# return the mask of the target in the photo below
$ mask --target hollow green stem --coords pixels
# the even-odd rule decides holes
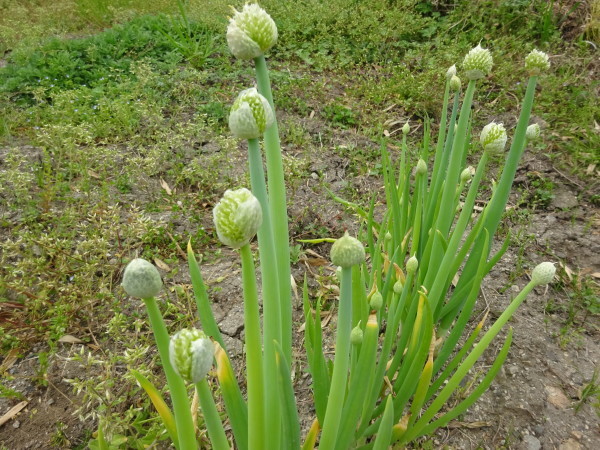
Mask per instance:
[[[322,450],[332,450],[335,446],[336,440],[340,423],[343,407],[348,375],[352,310],[352,267],[343,267],[341,277],[341,286],[338,316],[335,356],[332,379],[319,448]]]
[[[468,85],[461,110],[457,130],[455,135],[447,173],[445,178],[446,182],[442,196],[441,205],[450,205],[453,200],[455,192],[455,180],[458,180],[463,150],[465,146],[468,123],[470,117],[471,107],[476,85],[475,81],[471,80]],[[446,214],[439,214],[436,228],[441,231],[445,238],[447,234],[454,216],[454,210],[449,210]]]
[[[281,345],[286,359],[291,365],[292,357],[292,316],[291,293],[291,280],[289,238],[285,184],[277,120],[273,125],[267,129],[264,136],[265,152],[268,178],[269,200],[272,212],[271,219],[274,236],[277,265],[277,272],[279,281],[281,325]],[[260,56],[255,59],[255,68],[259,92],[267,99],[275,111],[268,70],[264,56]]]
[[[248,143],[249,153],[249,162],[252,191],[261,204],[263,215],[263,222],[257,233],[259,246],[260,265],[262,280],[263,304],[264,364],[265,386],[277,386],[278,371],[276,363],[276,355],[275,342],[280,342],[282,338],[281,333],[281,319],[279,299],[280,294],[277,267],[276,254],[274,244],[274,235],[271,220],[271,214],[264,174],[262,158],[258,139],[249,139]],[[279,412],[279,398],[277,389],[267,389],[265,401],[269,408],[269,413],[266,417],[266,427],[271,433],[269,439],[273,442],[278,442],[281,422],[281,416]]]
[[[254,264],[250,244],[245,244],[240,250],[242,265],[242,274],[244,298],[244,315],[247,381],[248,401],[248,440],[250,449],[260,449],[265,448],[265,414],[263,368],[263,362],[258,299]]]
[[[195,385],[197,390],[200,404],[212,446],[213,450],[229,450],[230,446],[224,431],[222,423],[218,412],[209,386],[206,377]]]
[[[442,114],[439,127],[438,141],[437,141],[431,180],[431,184],[429,188],[429,192],[434,194],[435,197],[435,187],[440,170],[443,170],[441,166],[442,162],[442,155],[444,148],[446,134],[447,116],[450,88],[449,80],[446,80],[445,89],[442,110]],[[435,201],[435,198],[431,198],[428,195],[428,200],[432,200]],[[429,203],[425,206],[429,207]]]
[[[444,388],[427,409],[416,424],[403,437],[402,442],[408,442],[420,434],[421,429],[424,428],[443,406],[478,359],[514,313],[530,292],[535,286],[534,282],[529,282],[494,323],[477,344],[459,367],[455,373],[450,379]]]
[[[186,386],[182,378],[175,372],[170,363],[169,352],[169,348],[170,338],[155,298],[151,297],[143,300],[147,309],[149,318],[153,331],[161,360],[171,395],[173,406],[180,449],[185,450],[197,448],[197,444],[194,431],[193,419],[192,419]]]
[[[523,152],[526,140],[526,132],[534,100],[537,77],[531,77],[529,80],[517,126],[508,156],[498,185],[486,209],[487,216],[483,226],[488,230],[490,238],[487,247],[484,248],[481,236],[477,239],[466,263],[456,288],[455,293],[461,289],[464,283],[468,283],[477,270],[478,263],[483,252],[488,257],[495,233],[505,208],[519,162]],[[448,319],[441,322],[444,329],[449,328],[452,315],[447,315]],[[456,306],[461,307],[462,302]]]

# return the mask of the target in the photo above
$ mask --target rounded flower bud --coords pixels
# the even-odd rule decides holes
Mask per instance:
[[[447,80],[451,80],[457,73],[456,65],[453,65],[447,70],[446,75]]]
[[[214,353],[214,347],[212,341],[201,330],[193,329],[183,329],[171,337],[169,351],[170,362],[173,368],[185,381],[196,383],[200,382],[208,373],[213,363]]]
[[[546,53],[536,50],[534,50],[528,54],[525,59],[525,69],[529,72],[530,76],[535,76],[539,75],[543,72],[547,71],[550,67],[549,57]]]
[[[493,64],[493,60],[490,51],[481,47],[479,44],[477,47],[473,48],[465,57],[463,61],[463,67],[466,75],[469,80],[476,80],[484,77],[490,73]]]
[[[507,134],[503,124],[496,124],[495,122],[491,122],[482,129],[480,136],[480,141],[485,151],[492,153],[500,153],[503,151],[507,141]]]
[[[406,135],[410,132],[410,126],[408,121],[407,121],[402,128],[402,132],[405,136]]]
[[[371,296],[369,302],[370,308],[377,311],[382,308],[383,302],[383,297],[379,290],[376,290]]]
[[[356,327],[353,328],[351,332],[350,337],[351,344],[356,346],[361,344],[363,340],[363,331],[360,327],[360,322],[358,323]]]
[[[268,127],[272,125],[274,121],[274,115],[273,110],[265,97],[258,93],[257,88],[250,88],[241,92],[236,99],[231,109],[229,119],[229,127],[235,137],[242,139],[255,139],[260,137]]]
[[[461,88],[461,81],[459,77],[455,75],[451,78],[450,83],[450,87],[451,91],[456,92],[460,90]]]
[[[409,258],[406,264],[406,270],[408,274],[415,274],[418,268],[419,263],[418,262],[417,258],[415,256],[411,256],[413,257]]]
[[[393,290],[396,295],[400,295],[402,292],[403,288],[403,284],[401,280],[398,280],[394,283]]]
[[[347,268],[362,263],[365,259],[365,250],[361,242],[356,239],[357,238],[352,237],[346,232],[343,237],[340,238],[335,241],[331,249],[331,259],[334,264],[343,268]]]
[[[387,242],[391,241],[393,236],[392,235],[389,231],[387,231],[384,237],[385,241]]]
[[[227,190],[223,197],[213,209],[213,218],[216,228],[217,234],[222,243],[233,248],[239,248],[248,243],[256,233],[262,222],[262,211],[260,203],[248,189],[243,188],[235,190]]]
[[[423,159],[419,159],[416,168],[416,174],[419,175],[423,175],[427,173],[427,166],[424,160]]]
[[[538,139],[539,139],[541,132],[540,126],[537,124],[532,124],[527,127],[526,132],[526,138],[530,141],[534,141]]]
[[[241,11],[234,10],[234,14],[230,21],[227,30],[227,41],[230,49],[234,56],[241,59],[252,59],[262,55],[272,47],[276,43],[278,35],[277,28],[273,20],[266,11],[256,4],[246,4]]]
[[[129,296],[144,299],[154,297],[159,293],[162,287],[162,281],[159,273],[155,266],[149,262],[143,259],[137,258],[130,262],[125,269],[123,276],[122,286]]]
[[[554,264],[550,262],[543,262],[535,267],[533,271],[532,270],[531,280],[536,286],[539,285],[549,284],[553,280],[556,270]]]
[[[466,168],[461,172],[460,179],[461,182],[465,183],[469,180],[470,180],[473,175],[473,168],[470,166]]]

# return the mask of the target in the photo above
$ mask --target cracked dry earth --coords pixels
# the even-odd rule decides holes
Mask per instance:
[[[592,380],[600,362],[599,326],[598,317],[578,312],[564,340],[565,315],[560,309],[548,310],[547,304],[568,306],[570,291],[557,283],[551,287],[536,289],[519,309],[510,324],[514,329],[513,344],[504,367],[488,391],[461,417],[436,433],[428,443],[429,448],[485,449],[502,448],[530,450],[545,449],[575,450],[600,448],[600,422],[593,398],[582,401],[582,391]],[[526,282],[530,269],[543,260],[560,261],[570,274],[585,273],[597,276],[600,271],[600,212],[587,200],[590,188],[584,194],[582,183],[567,179],[555,171],[549,162],[527,153],[513,187],[510,206],[518,208],[519,190],[525,189],[526,174],[535,171],[552,179],[556,186],[553,200],[547,209],[532,212],[526,225],[515,224],[510,227],[513,235],[526,236],[524,251],[511,247],[486,280],[477,305],[474,320],[479,320],[488,308],[490,313],[488,324],[499,315]],[[67,359],[79,351],[83,343],[62,344],[59,352],[50,358],[47,377],[49,386],[41,387],[33,381],[40,366],[36,354],[47,348],[40,342],[23,358],[12,361],[7,372],[12,379],[5,384],[22,394],[27,403],[20,413],[0,427],[0,443],[9,449],[52,448],[58,423],[67,440],[57,447],[70,448],[83,444],[97,425],[91,421],[80,422],[72,413],[81,403],[65,379],[89,376],[84,366]],[[234,253],[224,251],[221,257],[202,266],[207,284],[217,288],[213,297],[215,315],[232,351],[238,372],[243,372],[243,307],[241,301],[241,275]],[[307,221],[324,225],[338,233],[355,220],[343,214],[340,206],[329,201],[319,187],[322,178],[337,191],[343,186],[345,168],[338,165],[334,154],[329,162],[310,169],[311,176],[290,197],[290,215],[297,221]],[[314,415],[310,405],[310,379],[304,372],[301,325],[303,321],[301,303],[295,302],[296,393],[304,430],[308,427]],[[319,287],[311,277],[318,267],[328,271],[327,260],[328,248],[316,246],[302,256],[292,271],[298,287],[307,273],[312,291]],[[490,366],[502,341],[500,336],[474,369]],[[335,316],[325,326],[327,353],[332,354]],[[191,283],[182,260],[177,277],[166,282],[186,285]],[[351,183],[360,192],[380,182],[356,177]],[[0,401],[0,417],[20,402],[3,397]],[[304,205],[314,203],[316,198],[321,202],[307,217],[297,214]],[[132,304],[131,308],[142,312],[141,306]],[[2,364],[6,366],[9,357],[4,356]],[[525,264],[524,271],[515,270]],[[125,368],[116,368],[121,375]]]

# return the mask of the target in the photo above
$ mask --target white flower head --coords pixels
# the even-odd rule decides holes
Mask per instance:
[[[539,75],[543,72],[546,72],[550,67],[549,56],[545,53],[538,50],[534,50],[529,53],[525,59],[525,67],[531,76],[535,76]]]
[[[507,141],[507,134],[503,124],[498,124],[494,122],[491,122],[482,129],[480,136],[480,142],[486,152],[490,152],[492,154],[497,154],[503,151]]]
[[[531,281],[536,285],[542,285],[551,283],[554,278],[556,272],[556,268],[553,263],[549,262],[542,262],[534,268],[533,272],[532,270]]]
[[[457,72],[457,70],[456,65],[453,65],[447,70],[446,75],[447,80],[453,79],[451,78],[454,76],[456,76]]]
[[[262,211],[261,206],[257,198],[247,189],[242,188],[235,190],[227,190],[223,197],[213,209],[213,218],[216,228],[217,234],[222,243],[233,248],[240,248],[248,243],[256,233],[262,222]]]
[[[526,130],[526,137],[529,141],[533,141],[538,140],[541,134],[541,130],[539,125],[534,123],[534,124],[529,125]]]
[[[241,92],[236,99],[231,109],[229,119],[229,127],[235,137],[242,139],[255,139],[260,137],[268,127],[272,125],[275,120],[273,110],[265,97],[258,93],[257,88],[250,88]]]
[[[463,66],[466,76],[469,80],[476,80],[487,76],[490,72],[493,65],[493,59],[489,50],[483,48],[479,45],[468,52],[463,61]]]
[[[276,43],[278,35],[277,28],[273,20],[268,13],[257,4],[245,4],[241,11],[234,10],[234,14],[230,21],[227,30],[227,40],[229,48],[235,57],[242,59],[252,59],[262,55],[272,47]]]
[[[155,266],[149,262],[138,257],[130,262],[125,269],[123,276],[122,286],[129,296],[144,299],[155,297],[160,291],[162,287],[162,281],[159,273]]]
[[[169,348],[169,354],[170,362],[173,368],[185,381],[197,383],[204,379],[212,366],[214,357],[214,347],[212,341],[201,330],[193,329],[183,329],[171,338]]]
[[[361,263],[365,260],[365,251],[364,247],[360,241],[353,237],[352,237],[346,232],[343,236],[335,241],[331,249],[330,255],[333,263],[334,264],[343,268],[348,268]]]

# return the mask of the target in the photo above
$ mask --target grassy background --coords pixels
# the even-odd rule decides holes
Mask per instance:
[[[177,278],[181,251],[190,237],[195,248],[215,257],[209,209],[226,187],[246,182],[242,153],[226,129],[227,108],[237,92],[252,82],[252,68],[231,58],[223,38],[229,10],[225,1],[189,1],[184,19],[173,0],[0,0],[0,131],[0,322],[0,348],[21,355],[42,341],[38,382],[44,384],[47,361],[65,334],[79,335],[88,342],[101,334],[108,344],[97,364],[98,376],[73,382],[84,394],[84,412],[116,422],[114,432],[155,438],[142,423],[145,412],[131,410],[128,395],[109,403],[96,392],[115,390],[114,365],[137,367],[148,362],[144,350],[149,343],[142,309],[125,302],[118,285],[123,265],[136,254],[159,262],[170,278]],[[474,128],[494,119],[513,127],[524,85],[523,57],[534,47],[550,53],[553,68],[541,81],[534,116],[543,128],[544,139],[537,149],[568,175],[585,181],[591,201],[599,202],[592,189],[600,161],[598,85],[598,2],[507,0],[448,1],[386,0],[309,0],[293,2],[261,1],[279,26],[280,39],[269,58],[286,147],[292,151],[284,158],[290,187],[300,186],[324,142],[349,161],[353,173],[377,173],[377,156],[359,146],[338,145],[329,130],[372,138],[380,136],[382,124],[393,133],[408,119],[417,124],[428,117],[437,123],[445,71],[478,42],[492,50],[496,66],[481,90]],[[172,301],[166,315],[172,327],[189,324],[191,305],[189,287],[183,282],[169,286],[167,294]],[[551,195],[552,185],[542,180],[535,186],[534,201],[539,208]],[[304,119],[315,114],[326,126],[311,133],[306,129]],[[579,305],[587,312],[592,291]],[[311,223],[316,233],[328,233],[328,229]]]

